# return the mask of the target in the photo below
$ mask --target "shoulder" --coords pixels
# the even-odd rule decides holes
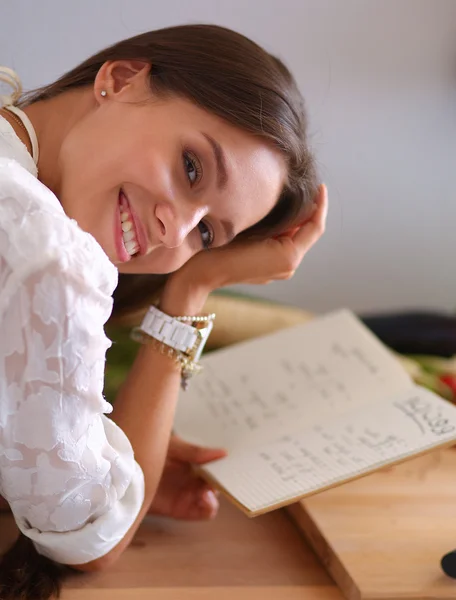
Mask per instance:
[[[117,284],[117,271],[101,247],[93,237],[81,229],[76,222],[67,216],[55,195],[34,176],[13,159],[0,157],[0,258],[4,258],[12,270],[24,273],[43,268],[46,264],[58,262],[62,270],[71,273],[72,277],[82,278],[88,284],[111,296]]]
[[[16,134],[14,130],[5,118],[0,115],[0,158],[8,158],[16,161],[33,176],[37,177],[37,168],[30,154],[25,146]]]

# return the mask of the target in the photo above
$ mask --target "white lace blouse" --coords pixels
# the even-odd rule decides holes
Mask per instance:
[[[9,502],[19,529],[32,540],[40,553],[64,564],[85,563],[104,555],[118,543],[136,519],[144,498],[144,479],[127,437],[106,415],[113,409],[103,396],[105,353],[111,344],[103,330],[112,308],[112,294],[117,284],[117,271],[95,239],[66,216],[57,198],[38,180],[35,163],[6,120],[0,116],[0,494]]]

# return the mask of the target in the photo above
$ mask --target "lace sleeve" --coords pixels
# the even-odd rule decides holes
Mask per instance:
[[[33,540],[38,552],[64,564],[83,564],[104,555],[118,543],[136,519],[144,499],[144,484],[142,471],[134,459],[132,448],[126,436],[106,415],[112,408],[102,396],[106,350],[110,345],[103,328],[112,307],[112,299],[73,271],[58,258],[51,258],[47,265],[29,274],[17,285],[0,317],[0,491],[10,504],[17,523],[22,532]]]

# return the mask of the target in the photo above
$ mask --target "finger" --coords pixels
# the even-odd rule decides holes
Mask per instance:
[[[317,211],[322,201],[323,196],[326,192],[326,187],[322,183],[318,188],[315,198],[313,200],[313,207],[310,208],[311,213],[301,222],[297,225],[274,237],[278,239],[282,237],[286,237],[293,238],[296,234],[304,225],[310,221],[314,220]]]
[[[314,209],[311,214],[300,226],[297,231],[295,235],[304,227],[309,224],[321,225],[326,222],[328,205],[328,196],[327,187],[323,184],[321,184],[318,189],[316,196],[314,200]]]
[[[293,238],[293,242],[297,245],[303,254],[312,247],[324,232],[326,224],[328,209],[328,197],[326,185],[320,185],[319,192],[316,201],[316,210],[312,216],[297,232]]]
[[[279,237],[276,241],[281,245],[282,252],[278,254],[272,246],[274,257],[278,262],[275,279],[290,279],[300,264],[305,255],[324,233],[326,223],[328,202],[327,195],[327,190],[325,185],[320,185],[315,201],[315,209],[312,215],[299,229],[293,237],[287,235]],[[275,264],[272,256],[269,265]]]
[[[198,505],[200,509],[207,518],[214,518],[218,511],[219,507],[219,501],[216,494],[214,490],[209,487],[203,489],[198,502]]]
[[[198,518],[201,511],[199,507],[199,502],[201,497],[203,486],[200,480],[194,479],[181,488],[172,508],[172,515],[179,519],[191,519]]]
[[[196,480],[183,488],[173,508],[173,512],[176,518],[191,520],[198,520],[213,519],[217,514],[219,507],[219,503],[213,490],[206,484],[200,480]]]
[[[186,442],[179,437],[175,436],[172,441],[172,445],[170,449],[171,458],[185,462],[196,464],[202,464],[223,458],[227,455],[226,450],[219,448],[208,448]]]

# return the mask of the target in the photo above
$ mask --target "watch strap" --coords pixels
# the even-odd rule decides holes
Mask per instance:
[[[193,349],[199,337],[198,329],[176,319],[171,316],[164,313],[154,306],[151,306],[142,321],[140,328],[143,332],[170,347],[187,354]]]

